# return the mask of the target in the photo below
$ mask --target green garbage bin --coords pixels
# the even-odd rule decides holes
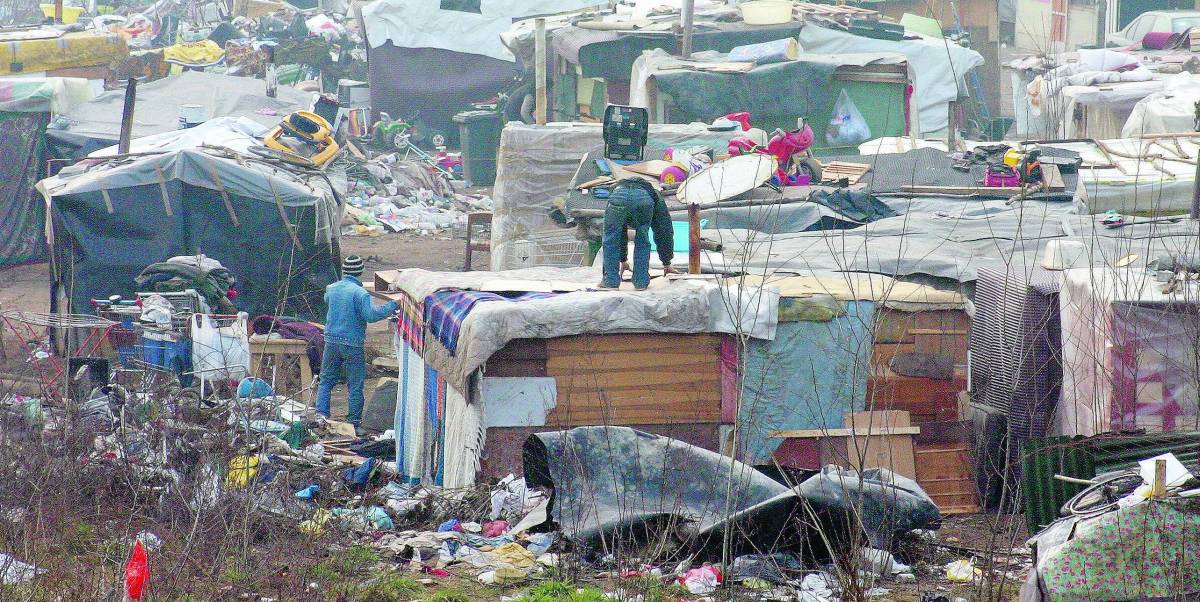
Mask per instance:
[[[490,186],[494,184],[496,175],[497,156],[503,124],[501,115],[497,112],[480,110],[458,113],[452,119],[459,124],[460,140],[463,163],[463,178],[472,186]]]

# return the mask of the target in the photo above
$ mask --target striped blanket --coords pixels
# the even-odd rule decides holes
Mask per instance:
[[[532,292],[510,297],[488,292],[456,290],[451,289],[438,291],[425,298],[423,314],[425,326],[429,334],[441,342],[451,355],[455,355],[462,322],[478,303],[499,301],[516,302],[554,297],[558,293],[544,293]]]

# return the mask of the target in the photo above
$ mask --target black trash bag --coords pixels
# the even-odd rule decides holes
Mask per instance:
[[[940,519],[940,512],[937,506],[916,482],[881,468],[863,470],[861,475],[853,470],[830,465],[800,484],[796,490],[813,508],[819,522],[824,525],[854,525],[860,522],[873,547],[886,550],[897,535],[936,524]],[[855,516],[860,507],[862,516]]]
[[[854,192],[844,188],[840,188],[833,191],[818,190],[810,196],[810,200],[830,208],[853,220],[864,223],[872,222],[879,219],[899,215],[893,209],[872,195],[860,192]]]

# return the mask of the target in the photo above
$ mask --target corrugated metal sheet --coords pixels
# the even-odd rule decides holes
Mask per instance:
[[[1200,454],[1200,432],[1172,433],[1108,433],[1091,437],[1053,437],[1028,439],[1022,447],[1022,492],[1029,532],[1035,533],[1058,517],[1061,506],[1085,487],[1067,483],[1053,478],[1055,474],[1090,480],[1098,474],[1135,467],[1138,461],[1169,452],[1174,453],[1187,466],[1194,471]]]
[[[972,381],[972,398],[976,402],[1002,410],[1008,416],[1009,435],[1018,441],[1044,434],[1059,396],[1062,381],[1060,323],[1057,293],[1057,279],[1050,273],[1039,268],[1027,275],[979,268],[974,300],[975,309],[970,338]]]
[[[1055,474],[1084,479],[1095,477],[1095,464],[1083,438],[1062,437],[1030,438],[1021,447],[1022,452],[1021,489],[1025,504],[1025,514],[1030,534],[1035,533],[1058,517],[1060,509],[1064,503],[1084,489],[1084,486],[1064,482],[1054,478]]]

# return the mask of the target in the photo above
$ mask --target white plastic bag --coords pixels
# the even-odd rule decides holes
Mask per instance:
[[[220,326],[207,314],[193,314],[191,325],[193,371],[203,380],[240,379],[249,375],[250,355],[247,327],[248,315],[244,312],[238,314],[235,320],[228,326]]]
[[[870,129],[865,119],[845,90],[842,90],[835,105],[834,110],[826,131],[826,140],[830,145],[841,146],[856,145],[872,138]]]

